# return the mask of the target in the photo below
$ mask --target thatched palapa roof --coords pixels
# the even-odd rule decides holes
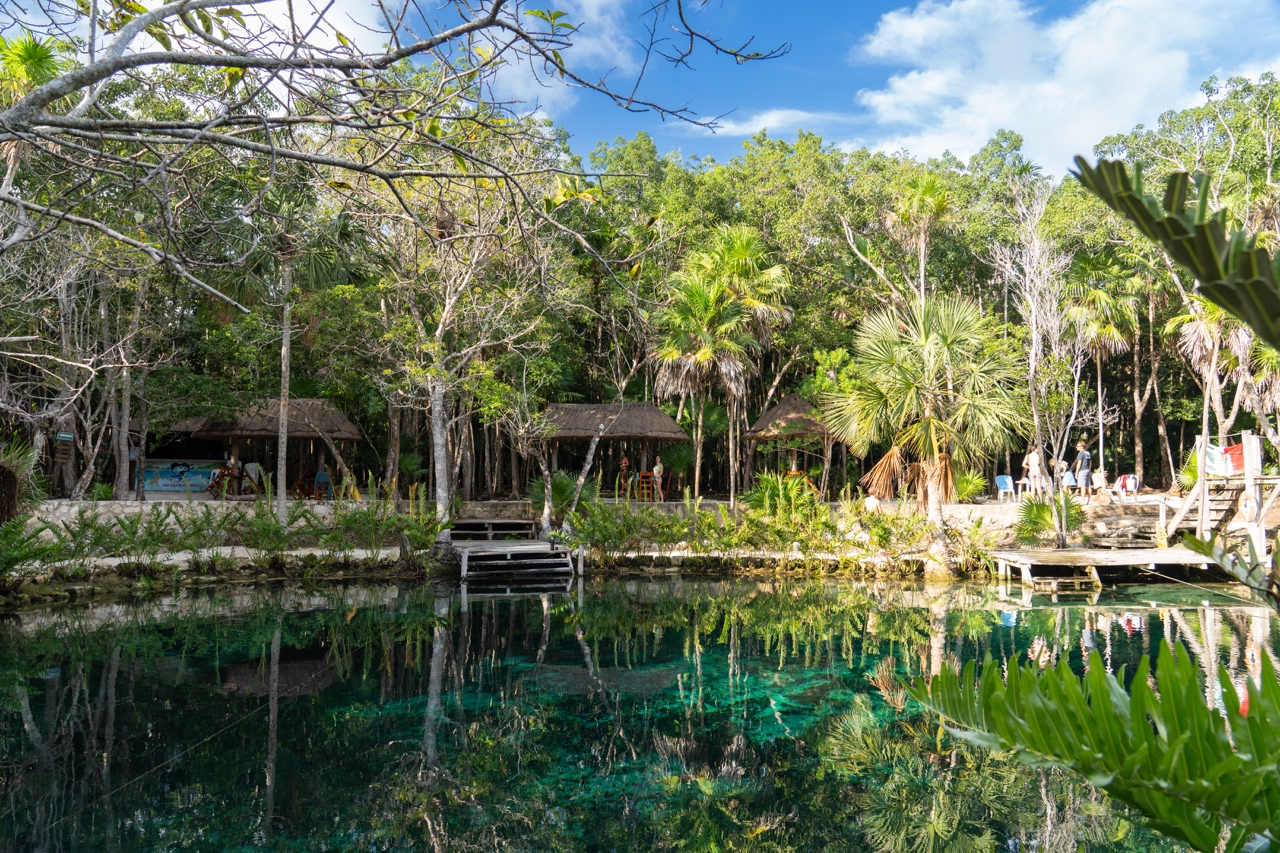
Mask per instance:
[[[589,440],[598,433],[601,425],[606,425],[602,438],[614,440],[624,439],[681,442],[690,440],[686,434],[672,418],[651,402],[625,402],[594,404],[550,404],[545,413],[553,428],[551,440]]]
[[[824,436],[828,434],[828,430],[822,422],[816,407],[798,394],[789,394],[773,407],[765,411],[743,436],[748,441],[764,441],[806,436]]]
[[[326,437],[333,441],[359,441],[363,436],[347,417],[327,400],[317,399],[294,399],[289,401],[288,432],[290,438],[307,439],[322,439]],[[278,436],[280,404],[278,399],[259,400],[244,410],[233,420],[209,420],[198,429],[192,431],[193,436],[199,438],[273,438]]]

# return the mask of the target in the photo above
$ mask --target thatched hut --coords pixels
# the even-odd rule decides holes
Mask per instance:
[[[588,441],[600,433],[602,441],[638,441],[641,445],[640,469],[647,468],[650,442],[685,443],[690,439],[674,420],[653,403],[645,401],[591,404],[550,404],[545,414],[552,426],[551,441],[553,463],[557,462],[558,445],[563,441]]]
[[[792,439],[816,438],[822,442],[824,463],[821,488],[825,491],[829,473],[834,437],[823,421],[817,407],[798,394],[786,395],[777,405],[765,411],[743,435],[747,442],[754,444],[765,441],[785,442]],[[790,446],[790,471],[798,471],[798,448],[794,442]]]
[[[288,416],[288,431],[290,438],[335,442],[342,441],[359,441],[363,436],[346,415],[325,399],[294,399],[289,401]],[[261,438],[275,438],[278,434],[280,414],[280,400],[273,398],[255,402],[234,418],[224,420],[208,419],[190,432],[196,438],[231,440]]]

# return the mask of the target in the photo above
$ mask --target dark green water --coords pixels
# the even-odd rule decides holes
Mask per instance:
[[[984,655],[1082,659],[1082,648],[1095,645],[1119,669],[1176,636],[1243,679],[1260,648],[1274,645],[1276,628],[1265,609],[1184,587],[1144,587],[1105,593],[1101,599],[1005,601],[994,588],[882,585],[827,581],[684,581],[667,579],[589,583],[582,593],[490,598],[429,587],[235,591],[80,611],[27,614],[0,627],[0,850],[640,850],[1128,851],[1173,849],[1098,793],[1062,774],[1029,769],[958,743],[875,674],[916,675]]]

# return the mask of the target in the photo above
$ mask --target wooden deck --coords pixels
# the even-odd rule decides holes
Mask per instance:
[[[996,550],[993,554],[1001,578],[1011,579],[1016,569],[1023,585],[1034,590],[1055,593],[1063,591],[1101,588],[1102,584],[1097,571],[1097,567],[1124,568],[1154,568],[1161,565],[1192,566],[1203,566],[1208,563],[1204,557],[1184,547],[1129,549],[1062,549]],[[1055,570],[1069,570],[1069,574],[1050,573]]]
[[[468,580],[539,576],[573,576],[575,569],[572,552],[560,544],[534,538],[537,528],[530,522],[514,522],[497,519],[462,519],[455,525],[466,531],[467,536],[452,539],[451,544],[460,559],[461,577],[464,582]]]

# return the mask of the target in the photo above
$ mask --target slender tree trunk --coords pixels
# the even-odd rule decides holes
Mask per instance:
[[[282,524],[287,523],[288,514],[287,505],[288,494],[287,469],[288,423],[290,392],[291,350],[291,304],[292,276],[290,265],[286,262],[283,266],[284,301],[282,316],[281,375],[279,397],[279,415],[277,440],[276,481],[276,511],[278,520]]]
[[[447,631],[443,624],[438,622],[433,628],[432,645],[432,655],[428,685],[428,696],[424,723],[423,746],[428,766],[434,768],[439,766],[437,734],[442,717],[442,702],[445,650]],[[447,616],[447,599],[444,609]]]
[[[384,488],[390,492],[396,485],[400,466],[402,418],[401,409],[388,399],[387,413],[388,417],[388,447],[386,463],[383,479]]]
[[[736,502],[736,495],[737,451],[735,436],[736,426],[737,406],[735,400],[729,399],[728,437],[729,463],[728,467],[729,479],[729,499],[730,509],[734,509]]]
[[[435,483],[436,517],[439,522],[447,521],[450,516],[452,496],[450,486],[451,461],[449,452],[447,399],[446,390],[442,382],[434,378],[431,382],[430,395],[433,468]],[[444,540],[449,539],[447,530],[442,530],[440,538]]]
[[[1160,455],[1163,479],[1162,486],[1167,489],[1173,486],[1176,468],[1174,464],[1166,419],[1163,410],[1159,390],[1159,381],[1157,376],[1153,389],[1154,399],[1157,418],[1157,428],[1159,443],[1158,449],[1163,451]]]
[[[694,493],[694,499],[700,497],[701,469],[703,446],[703,433],[705,402],[700,402],[695,399],[694,404],[697,408],[697,414],[695,430]]]
[[[139,383],[140,409],[139,413],[140,429],[140,439],[136,463],[136,484],[135,499],[139,502],[146,502],[145,469],[147,458],[147,437],[149,433],[149,405],[143,389],[145,382],[144,376]]]
[[[1100,473],[1106,473],[1104,438],[1104,405],[1101,366],[1101,354],[1099,350],[1094,353],[1097,384],[1098,426],[1098,458],[1094,470]]]

